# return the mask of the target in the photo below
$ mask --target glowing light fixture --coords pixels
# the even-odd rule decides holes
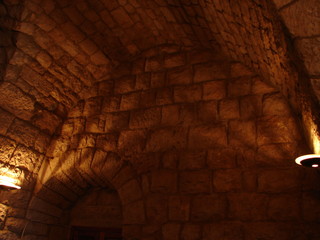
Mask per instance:
[[[13,178],[6,176],[0,176],[0,187],[4,189],[21,189],[21,187],[17,185],[17,180]]]
[[[309,155],[304,155],[299,157],[295,159],[295,162],[300,165],[307,167],[318,168],[320,167],[320,155],[316,154],[307,154]]]

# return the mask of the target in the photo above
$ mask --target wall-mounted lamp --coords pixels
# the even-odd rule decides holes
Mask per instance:
[[[21,189],[20,184],[20,180],[19,180],[22,173],[22,170],[14,166],[2,163],[1,165],[0,163],[0,190],[6,190]]]
[[[295,162],[300,165],[307,167],[318,168],[320,167],[320,155],[316,154],[307,154],[309,155],[304,155],[299,157],[295,159]]]
[[[0,188],[3,189],[7,190],[16,189],[21,189],[21,187],[17,185],[17,180],[11,177],[7,176],[0,176]]]

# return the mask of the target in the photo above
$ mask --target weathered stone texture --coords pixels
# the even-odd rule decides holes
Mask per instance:
[[[298,224],[312,238],[319,236],[301,225],[300,219],[317,224],[317,196],[313,195],[314,185],[307,187],[312,178],[292,167],[292,159],[299,153],[305,151],[301,131],[288,102],[295,103],[300,89],[297,84],[299,79],[291,66],[287,45],[271,3],[267,1],[258,2],[247,0],[232,4],[226,1],[196,1],[190,2],[158,1],[64,1],[25,1],[24,11],[21,17],[13,7],[3,24],[7,28],[15,18],[18,23],[13,29],[19,34],[14,38],[10,34],[0,40],[0,66],[4,81],[0,83],[0,160],[22,168],[36,174],[22,184],[29,186],[22,193],[0,194],[14,208],[6,226],[11,232],[21,232],[27,207],[31,239],[63,239],[66,235],[66,227],[56,225],[61,222],[67,224],[63,210],[68,209],[90,188],[114,188],[117,192],[86,197],[71,212],[71,224],[122,227],[124,237],[130,239],[298,239],[292,232],[298,232]],[[306,1],[274,1],[291,33],[299,38],[295,43],[310,74],[317,80],[317,39],[309,35],[316,30],[317,21],[312,0]],[[31,190],[43,159],[46,159],[30,203]],[[0,11],[7,12],[18,1],[0,3]],[[305,9],[310,10],[306,18],[287,18]],[[15,39],[17,49],[13,49],[11,39]],[[8,63],[5,73],[2,66]]]

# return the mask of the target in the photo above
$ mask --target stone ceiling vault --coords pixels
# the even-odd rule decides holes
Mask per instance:
[[[303,133],[296,121],[302,123],[311,149],[317,151],[314,141],[320,144],[318,130],[319,126],[318,101],[315,94],[319,92],[319,8],[311,8],[318,0],[151,0],[1,0],[0,5],[1,34],[0,43],[0,161],[23,169],[26,179],[22,192],[26,200],[15,208],[35,208],[40,198],[54,201],[59,210],[69,208],[90,186],[118,188],[121,200],[126,204],[124,219],[130,223],[139,223],[145,221],[144,217],[132,213],[130,203],[135,202],[137,208],[144,209],[144,179],[136,176],[160,165],[159,154],[170,146],[200,150],[204,147],[208,147],[208,158],[213,155],[211,145],[216,144],[228,154],[234,155],[234,149],[239,150],[237,159],[242,167],[251,167],[252,162],[242,162],[238,158],[263,152],[289,156],[304,149]],[[162,184],[174,193],[178,188],[163,180],[167,176],[176,181],[176,173],[162,169],[151,176],[159,186],[153,186],[155,191],[161,191]],[[272,174],[264,169],[259,169],[261,186],[245,186],[249,188],[266,187],[268,192],[279,191],[278,187],[267,181]],[[222,170],[216,181],[223,181],[225,174],[238,182],[233,176],[241,178],[237,163],[231,156],[230,170]],[[294,181],[303,177],[299,172],[280,169],[277,178],[283,173]],[[218,163],[200,161],[199,165],[215,168]],[[258,158],[258,164],[270,167],[264,159]],[[171,153],[166,152],[165,158],[173,165]],[[201,176],[211,180],[211,174],[205,170]],[[279,161],[274,163],[284,168],[289,162]],[[211,188],[205,180],[204,191],[211,192]],[[193,194],[192,185],[182,191]],[[191,161],[186,163],[185,170],[194,166]],[[41,178],[35,184],[42,163]],[[29,203],[33,189],[37,196]],[[190,175],[182,173],[179,177],[189,179]],[[189,159],[204,156],[198,152]],[[40,212],[46,210],[47,205],[40,205]],[[281,146],[281,153],[277,152],[277,146]],[[198,178],[197,172],[192,177]]]

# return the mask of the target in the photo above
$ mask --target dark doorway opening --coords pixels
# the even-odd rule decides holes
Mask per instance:
[[[71,228],[71,236],[70,240],[122,240],[122,236],[121,229],[115,228],[105,228],[85,227],[81,227],[75,226]]]

